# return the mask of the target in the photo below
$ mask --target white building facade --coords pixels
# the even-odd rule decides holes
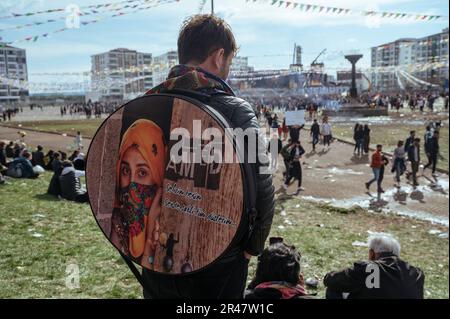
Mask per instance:
[[[402,39],[372,48],[371,55],[371,67],[380,71],[372,73],[372,80],[374,88],[381,91],[396,89],[400,88],[398,76],[393,70],[398,69],[406,72],[429,85],[433,84],[437,87],[443,88],[448,85],[448,59],[449,55],[448,36],[448,27],[441,32],[421,38]],[[400,75],[400,81],[403,81],[403,86],[407,88],[414,88],[418,86],[410,82]],[[390,67],[391,71],[383,72],[383,67]],[[428,85],[424,85],[423,89]]]
[[[168,75],[171,68],[179,63],[178,55],[177,51],[169,51],[165,53],[154,57],[153,76],[153,87],[165,81]]]
[[[27,86],[25,85],[28,81],[27,62],[25,49],[18,48],[2,44],[0,47],[0,102],[19,102],[28,101],[29,93]],[[17,83],[15,86],[13,82]]]
[[[123,48],[119,48],[107,52],[91,56],[91,91],[100,93],[103,100],[121,100],[144,93],[153,86],[153,76],[151,68],[152,60],[152,53],[143,53]]]

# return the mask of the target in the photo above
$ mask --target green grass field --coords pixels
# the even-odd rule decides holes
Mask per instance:
[[[36,180],[8,180],[7,185],[0,185],[1,202],[0,217],[0,298],[141,298],[141,290],[132,274],[97,226],[88,205],[65,201],[45,194],[51,175],[47,172]],[[390,215],[368,213],[360,209],[344,210],[293,199],[278,201],[271,236],[283,236],[285,241],[299,248],[302,255],[302,265],[305,278],[314,277],[322,278],[327,272],[351,265],[353,261],[367,258],[367,247],[352,246],[353,241],[365,241],[369,230],[390,232],[399,238],[402,244],[402,257],[425,272],[425,298],[448,298],[449,246],[448,240],[429,233],[430,229],[437,229],[441,232],[448,232],[447,228],[416,220]],[[78,264],[80,272],[80,289],[70,289],[66,287],[66,267],[71,264]],[[324,289],[321,283],[317,292],[319,297],[324,297]],[[250,264],[250,279],[255,269],[255,259]]]
[[[391,124],[370,124],[371,132],[371,139],[370,143],[374,148],[377,144],[381,144],[384,146],[383,150],[389,152],[393,152],[399,140],[405,141],[411,130],[416,130],[416,136],[421,139],[421,152],[422,162],[426,162],[426,158],[423,145],[423,136],[425,132],[424,128],[413,125],[407,125],[403,124],[399,125]],[[440,129],[440,152],[443,157],[443,159],[438,160],[438,167],[447,171],[449,166],[449,130],[447,126]],[[353,126],[340,124],[333,126],[333,134],[335,137],[344,139],[353,142]]]

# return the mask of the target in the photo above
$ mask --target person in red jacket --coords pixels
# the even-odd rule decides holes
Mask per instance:
[[[382,166],[382,152],[381,154],[382,149],[382,145],[378,144],[376,147],[376,151],[373,153],[371,163],[371,167],[374,175],[373,179],[372,179],[365,184],[366,187],[369,192],[370,186],[373,182],[378,182],[380,175],[380,170]],[[381,189],[377,190],[380,191],[380,190]]]

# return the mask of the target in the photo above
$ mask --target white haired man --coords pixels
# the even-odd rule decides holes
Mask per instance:
[[[331,272],[326,275],[323,280],[324,284],[327,288],[326,299],[340,299],[347,294],[347,298],[358,299],[423,299],[424,274],[420,269],[412,266],[400,259],[400,244],[395,238],[388,234],[379,233],[370,236],[368,241],[369,249],[369,261],[357,261],[352,267],[339,271]]]

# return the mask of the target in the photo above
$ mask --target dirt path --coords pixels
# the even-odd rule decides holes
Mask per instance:
[[[69,152],[73,144],[75,138],[71,136],[65,136],[61,134],[41,132],[30,130],[24,129],[20,129],[5,127],[0,125],[0,140],[11,140],[16,141],[19,137],[17,131],[25,131],[27,134],[24,139],[25,143],[30,146],[34,148],[38,145],[42,145],[45,151],[52,149],[56,151],[59,150]],[[91,139],[83,138],[83,142],[84,148],[87,152]]]
[[[392,211],[402,214],[432,221],[448,226],[449,207],[448,202],[449,180],[447,174],[441,174],[436,178],[432,178],[430,169],[426,171],[423,177],[421,168],[419,172],[419,182],[420,186],[415,189],[407,181],[403,175],[399,190],[394,184],[394,176],[390,171],[390,164],[386,169],[383,185],[385,192],[378,201],[376,190],[376,185],[372,183],[370,196],[366,191],[365,183],[372,178],[372,171],[369,165],[369,156],[358,157],[353,154],[354,146],[349,144],[336,141],[332,143],[329,149],[321,145],[316,147],[317,152],[312,152],[312,146],[309,136],[309,132],[301,130],[301,141],[306,153],[302,159],[303,177],[302,186],[306,189],[297,196],[310,200],[324,202],[338,207],[349,208],[356,205],[375,211]],[[276,189],[280,188],[282,181],[282,173],[284,169],[284,164],[280,156],[278,164],[278,170],[274,177]],[[287,194],[292,194],[297,188],[297,182],[293,182],[288,189]]]

